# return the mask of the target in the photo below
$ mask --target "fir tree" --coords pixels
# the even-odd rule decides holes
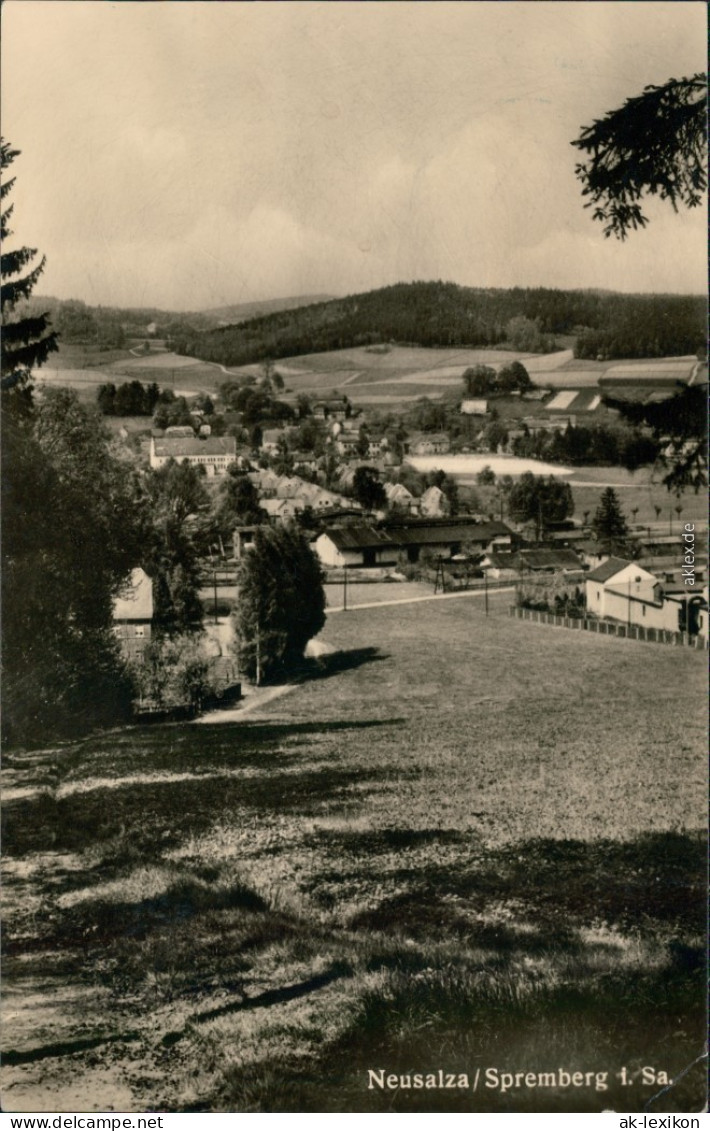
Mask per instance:
[[[592,522],[592,527],[596,538],[606,549],[623,551],[629,532],[625,517],[621,509],[617,495],[613,488],[609,487],[602,494]]]
[[[14,250],[3,251],[0,261],[2,325],[2,350],[1,371],[2,389],[27,392],[29,386],[32,369],[43,364],[51,352],[57,349],[56,333],[49,329],[49,316],[45,313],[37,315],[22,314],[20,303],[28,301],[45,265],[45,257],[35,266],[23,274],[37,254],[36,249],[22,247]],[[4,246],[12,233],[8,227],[14,205],[5,206],[5,202],[15,182],[15,178],[5,179],[5,172],[20,153],[0,138],[0,170],[2,177],[0,196],[2,207],[0,214],[0,240]]]
[[[679,80],[673,79],[661,86],[647,86],[643,92],[583,130],[579,138],[571,143],[587,155],[587,161],[576,166],[576,173],[583,185],[583,195],[589,198],[586,207],[593,207],[593,218],[603,223],[605,235],[625,239],[629,231],[646,225],[648,221],[638,202],[648,193],[669,201],[677,212],[679,203],[688,208],[700,206],[707,186],[706,164],[707,160],[707,75],[699,73]]]

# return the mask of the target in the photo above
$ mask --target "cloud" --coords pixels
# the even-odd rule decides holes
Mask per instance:
[[[632,237],[623,248],[611,246],[583,208],[570,142],[585,125],[649,83],[704,67],[705,8],[693,2],[554,2],[373,4],[312,2],[255,4],[98,4],[90,0],[7,0],[4,11],[3,110],[6,135],[22,150],[15,193],[17,238],[47,253],[46,290],[106,302],[141,302],[183,308],[304,291],[350,291],[410,278],[444,278],[481,285],[549,285],[702,289],[705,242],[695,217],[660,207],[649,230]]]

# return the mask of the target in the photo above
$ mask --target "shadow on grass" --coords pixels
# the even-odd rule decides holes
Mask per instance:
[[[314,680],[325,679],[359,668],[366,664],[387,661],[391,654],[382,652],[378,647],[363,647],[361,648],[339,651],[314,658],[306,658],[298,669],[299,674],[306,678]]]
[[[178,845],[185,836],[199,834],[214,826],[215,822],[237,820],[239,811],[255,810],[263,814],[292,814],[317,815],[349,800],[359,804],[364,792],[391,778],[388,767],[342,769],[337,765],[325,765],[295,773],[275,772],[268,751],[263,751],[263,774],[240,777],[233,774],[231,765],[198,774],[186,780],[173,780],[168,773],[161,780],[104,782],[99,787],[56,798],[54,791],[45,790],[31,797],[8,801],[3,810],[3,837],[5,854],[18,856],[37,851],[80,851],[100,848],[102,843],[113,839],[117,857],[122,856],[121,841],[128,860],[159,858],[164,852]],[[309,734],[325,734],[364,728],[398,725],[401,719],[322,724],[317,722],[298,725],[248,724],[249,740],[260,745]],[[132,764],[133,773],[141,775],[141,763]],[[224,742],[224,726],[214,726]],[[209,727],[203,727],[201,733],[209,740]]]
[[[408,932],[418,938],[434,932],[437,920],[458,933],[466,929],[467,920],[450,900],[465,901],[474,915],[484,913],[491,904],[514,901],[519,916],[559,937],[560,919],[577,926],[601,921],[644,931],[644,924],[666,923],[701,934],[704,930],[706,857],[705,838],[700,834],[662,832],[645,834],[626,842],[535,839],[483,853],[477,844],[466,851],[472,840],[453,833],[452,842],[462,843],[462,851],[452,863],[440,864],[433,857],[418,866],[404,866],[391,873],[392,881],[409,890],[369,911],[358,913],[349,923],[356,928]],[[390,852],[398,842],[404,847],[441,838],[435,830],[417,834],[339,831],[319,831],[319,836],[332,840],[334,858]],[[332,873],[312,877],[315,891],[321,879],[332,880]],[[468,934],[474,929],[468,919]]]
[[[162,1043],[169,1047],[177,1043],[187,1032],[190,1026],[197,1023],[205,1023],[237,1012],[259,1008],[266,1008],[302,998],[344,977],[352,977],[352,968],[345,962],[335,962],[325,972],[289,986],[269,990],[251,998],[244,995],[240,1000],[210,1010],[202,1011],[193,1015],[182,1029],[168,1033],[163,1038]]]

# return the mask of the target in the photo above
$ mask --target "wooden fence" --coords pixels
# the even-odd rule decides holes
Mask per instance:
[[[511,616],[524,620],[566,628],[592,632],[601,635],[625,638],[677,646],[685,646],[697,649],[707,649],[709,645],[707,637],[657,628],[649,628],[588,618],[580,619],[514,606],[509,611]]]

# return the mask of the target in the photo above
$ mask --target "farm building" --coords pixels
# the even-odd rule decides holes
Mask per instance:
[[[521,549],[516,552],[494,551],[484,557],[481,564],[490,577],[502,580],[530,574],[560,574],[581,580],[584,568],[580,559],[574,551],[566,548],[549,548]]]
[[[466,520],[446,519],[438,520],[402,519],[378,526],[362,525],[326,530],[315,542],[315,548],[323,564],[327,567],[349,565],[368,566],[394,564],[404,557],[411,562],[417,562],[422,552],[427,551],[433,555],[448,559],[463,551],[483,552],[496,546],[506,548],[512,546],[513,532],[501,522],[477,523]]]
[[[113,630],[119,641],[123,655],[130,660],[140,659],[151,639],[153,612],[153,589],[151,580],[142,568],[135,568],[124,586],[119,592],[113,603]]]
[[[323,565],[327,567],[390,565],[396,564],[399,558],[399,546],[390,539],[386,533],[371,526],[350,526],[326,531],[315,540],[315,549]]]
[[[160,440],[151,436],[150,453],[150,465],[154,470],[162,467],[172,459],[179,463],[188,463],[194,466],[203,466],[209,476],[225,474],[229,466],[237,460],[235,437],[224,437],[188,438],[166,436]]]
[[[581,573],[584,568],[583,564],[578,555],[571,549],[563,547],[547,548],[521,549],[518,554],[521,569],[530,572],[546,572]]]

